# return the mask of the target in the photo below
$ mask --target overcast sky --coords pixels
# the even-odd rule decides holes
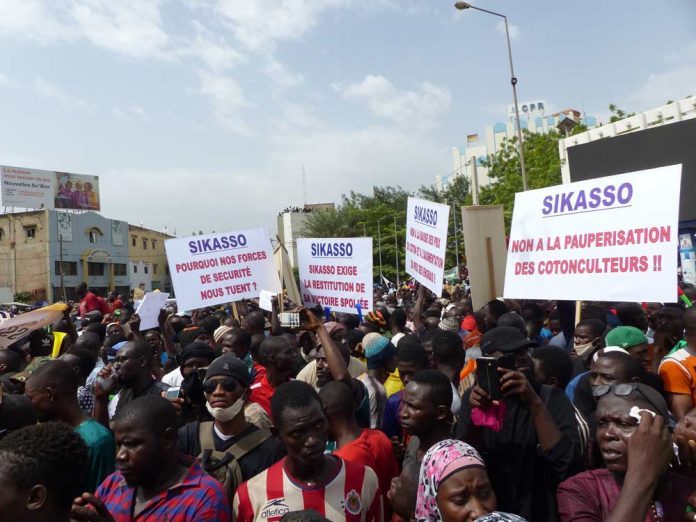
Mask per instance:
[[[373,185],[397,185],[413,189],[451,171],[451,146],[465,144],[466,134],[483,133],[484,125],[504,120],[511,97],[504,31],[498,18],[475,11],[456,12],[450,0],[0,0],[0,164],[100,175],[103,215],[185,235],[200,230],[207,232],[266,226],[274,232],[276,214],[288,205],[303,205],[301,166],[305,164],[309,203],[335,201],[350,190],[369,191]],[[508,14],[520,101],[544,99],[551,110],[575,108],[605,119],[609,102],[631,111],[641,111],[696,92],[696,3],[691,0],[660,2],[641,0],[585,0],[581,2],[483,0],[477,5]]]

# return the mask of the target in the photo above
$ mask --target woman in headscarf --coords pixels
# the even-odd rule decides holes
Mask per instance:
[[[480,455],[472,446],[457,440],[444,440],[431,447],[425,455],[421,465],[417,497],[415,517],[418,522],[463,522],[474,521],[485,515],[492,514],[496,508],[496,498],[488,477],[484,463]],[[500,520],[524,520],[514,516]]]

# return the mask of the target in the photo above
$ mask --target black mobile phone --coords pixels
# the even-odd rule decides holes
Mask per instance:
[[[497,369],[498,367],[498,359],[491,357],[481,357],[476,359],[476,375],[478,385],[487,392],[491,400],[500,400],[502,397],[500,386],[500,374]]]
[[[497,367],[504,368],[510,370],[516,370],[516,359],[514,354],[506,354],[497,359]]]

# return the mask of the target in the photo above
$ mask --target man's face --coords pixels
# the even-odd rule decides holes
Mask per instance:
[[[34,379],[29,378],[25,384],[25,396],[30,399],[33,408],[36,413],[38,419],[43,422],[49,421],[54,419],[56,414],[55,409],[55,405],[53,391]]]
[[[315,351],[316,357],[315,359],[316,363],[317,387],[321,387],[331,380],[332,380],[332,376],[329,369],[324,351],[322,347],[320,347]]]
[[[417,435],[430,432],[438,422],[438,409],[432,397],[431,390],[429,386],[413,382],[409,382],[405,388],[402,399],[401,418],[401,422],[402,426],[407,433],[411,435]]]
[[[592,342],[596,337],[591,330],[589,326],[582,325],[576,328],[574,334],[574,345],[583,345]]]
[[[195,339],[193,340],[196,342],[202,342],[208,344],[212,349],[216,348],[214,340],[214,338],[207,333],[202,333],[198,335],[197,335]]]
[[[205,393],[206,401],[214,408],[227,408],[233,405],[239,399],[243,397],[246,390],[235,378],[224,376],[214,376],[204,382],[213,382],[218,384],[212,393]]]
[[[239,337],[236,333],[229,333],[222,337],[221,344],[221,351],[223,354],[228,353],[234,353],[238,358],[242,359],[247,355],[248,349],[237,342]]]
[[[338,345],[346,345],[347,343],[347,331],[342,328],[338,328],[331,336],[332,340]]]
[[[319,401],[313,401],[310,405],[300,408],[287,408],[282,412],[278,432],[280,440],[286,448],[289,457],[301,464],[310,466],[315,465],[323,456],[329,433],[329,426]]]
[[[109,336],[119,335],[123,335],[123,329],[121,325],[119,324],[113,324],[109,325],[106,331],[106,335]]]
[[[597,426],[596,438],[599,448],[608,470],[613,473],[625,474],[628,464],[627,440],[636,430],[639,422],[628,414],[633,406],[654,411],[654,407],[644,402],[629,397],[625,398],[616,397],[611,391],[600,399],[596,410]]]
[[[116,446],[116,467],[122,474],[128,485],[132,487],[144,483],[148,483],[151,477],[157,474],[158,465],[161,465],[160,454],[161,437],[157,437],[152,431],[148,430],[134,419],[126,419],[120,422],[115,422],[114,431]]]
[[[649,348],[647,343],[643,343],[626,349],[632,357],[647,371],[651,371],[650,360]]]
[[[118,351],[113,363],[113,365],[118,381],[123,385],[128,386],[132,385],[145,370],[145,364],[144,359],[139,353],[137,349],[134,345],[128,343]]]
[[[286,339],[283,348],[277,350],[275,360],[277,369],[282,372],[290,372],[294,370],[296,365],[296,351]]]
[[[553,336],[554,336],[558,335],[561,331],[561,325],[560,320],[556,319],[550,319],[548,325],[549,329],[551,332]]]
[[[684,322],[679,312],[662,309],[657,316],[657,322],[658,330],[669,333],[676,338],[681,339],[684,327]]]
[[[208,366],[211,362],[207,359],[202,357],[191,357],[184,362],[181,366],[180,371],[184,378],[188,377],[190,375],[194,372],[201,368]]]
[[[418,365],[412,362],[405,361],[401,361],[397,359],[397,367],[402,384],[405,386],[408,384],[415,373],[423,369]]]
[[[616,360],[605,357],[599,357],[597,360],[592,362],[590,368],[590,378],[591,386],[594,387],[606,384],[610,385],[629,382],[624,371],[623,365],[619,364]]]
[[[151,332],[145,335],[145,340],[152,349],[154,353],[160,353],[162,346],[162,340],[158,333]]]

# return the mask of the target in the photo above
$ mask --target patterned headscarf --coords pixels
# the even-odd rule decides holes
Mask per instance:
[[[430,448],[425,455],[420,470],[416,509],[415,515],[418,522],[441,522],[442,518],[437,505],[437,492],[441,483],[451,475],[459,470],[471,467],[480,467],[485,469],[485,465],[479,453],[471,446],[461,441],[452,439],[439,442]]]

